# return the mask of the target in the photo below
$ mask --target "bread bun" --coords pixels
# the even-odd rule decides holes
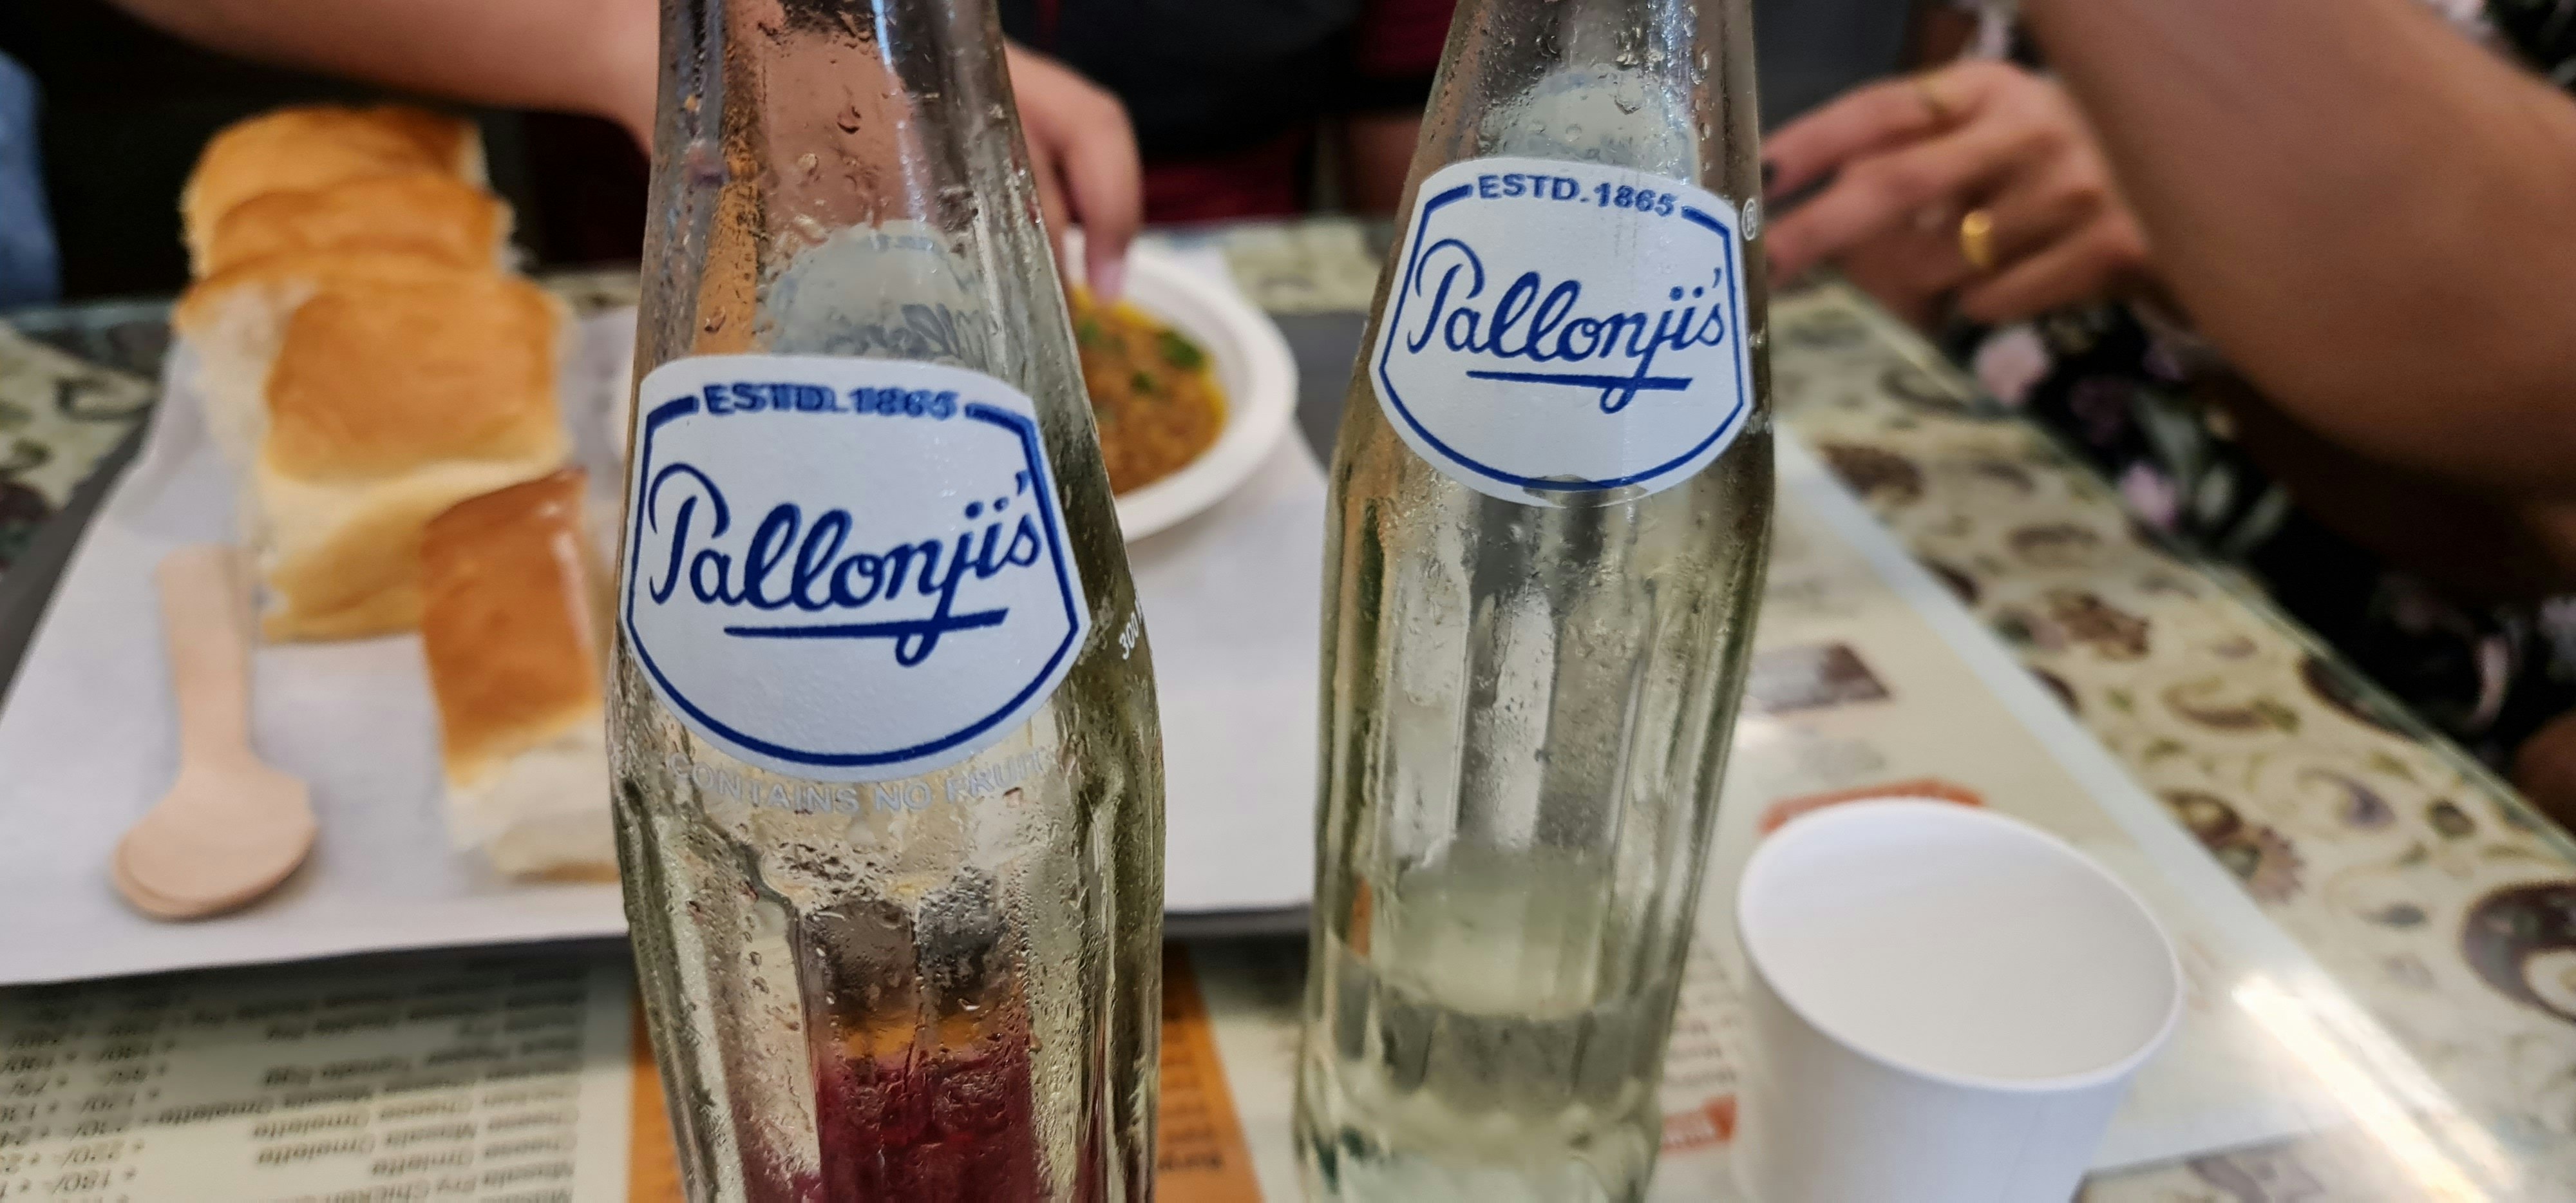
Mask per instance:
[[[501,201],[450,174],[413,170],[402,174],[363,177],[311,189],[266,192],[241,202],[216,221],[196,269],[200,276],[215,275],[270,256],[353,251],[388,251],[417,256],[460,267],[494,271],[508,268],[509,209]]]
[[[312,190],[357,179],[420,172],[444,173],[476,188],[487,183],[479,131],[465,120],[404,106],[363,107],[313,106],[279,110],[229,126],[210,141],[183,189],[181,203],[184,234],[194,262],[206,264],[220,221],[239,205],[270,192]]]
[[[483,848],[502,872],[520,874],[615,866],[609,823],[601,649],[607,618],[606,580],[583,515],[584,474],[568,469],[457,504],[429,522],[420,549],[423,647],[440,715],[451,832],[459,844]]]
[[[243,531],[268,589],[262,629],[276,639],[348,638],[410,629],[420,613],[415,550],[427,520],[458,501],[548,473],[562,464],[569,448],[555,396],[571,325],[559,301],[526,280],[395,252],[269,256],[200,282],[178,304],[173,321],[196,351],[212,436],[241,473]]]

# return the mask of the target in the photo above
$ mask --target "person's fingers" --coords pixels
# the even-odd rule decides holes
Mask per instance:
[[[1126,112],[1118,100],[1069,68],[1015,45],[1008,48],[1009,61],[1042,204],[1060,257],[1066,230],[1077,225],[1084,229],[1086,282],[1100,295],[1114,298],[1123,284],[1124,253],[1142,222],[1142,167]]]
[[[1122,293],[1126,251],[1143,223],[1142,163],[1124,109],[1110,99],[1106,113],[1095,113],[1065,148],[1064,175],[1070,202],[1084,230],[1086,275],[1095,294],[1112,299]]]
[[[1924,231],[1908,227],[1884,236],[1844,257],[1841,265],[1848,274],[1865,261],[1870,265],[1865,269],[1875,278],[1921,297],[1944,297],[1976,279],[1979,273],[1959,253],[1954,223],[1948,223],[1936,230]]]
[[[2000,263],[2008,264],[2037,253],[2109,212],[2127,215],[2125,202],[2119,197],[2101,158],[2080,147],[2078,152],[2058,157],[2018,174],[1983,206],[1993,216],[1995,249]]]
[[[1928,208],[1981,191],[2056,140],[2061,132],[2048,124],[2011,121],[1979,121],[1951,133],[1854,163],[1824,192],[1773,223],[1765,236],[1776,275],[1790,279],[1862,242],[1905,223]]]
[[[1993,217],[1993,244],[1996,262],[2004,267],[2040,253],[2099,217],[2111,203],[2105,194],[2053,168],[2045,177],[2016,185],[2000,193],[1983,208]]]
[[[1968,287],[1959,298],[1959,312],[1972,320],[1989,324],[2005,324],[2077,303],[2101,299],[2134,281],[2146,269],[2147,249],[2142,234],[2124,212],[2111,212],[2036,254],[2010,266],[1991,278]]]
[[[1764,160],[1772,170],[1764,185],[1771,196],[1793,195],[1854,160],[1942,133],[1985,115],[1991,109],[2010,105],[2017,95],[2044,90],[2050,86],[2020,67],[1999,63],[1972,61],[1858,88],[1765,137]]]
[[[1763,158],[1773,171],[1764,184],[1773,195],[1792,195],[1854,159],[1937,133],[1942,123],[1917,84],[1909,80],[1894,80],[1860,88],[1785,126],[1765,140]]]
[[[1953,237],[1944,230],[1928,231],[1907,226],[1860,245],[1839,259],[1838,265],[1847,281],[1917,328],[1928,328],[1939,314],[1946,311],[1951,294],[1977,275],[1959,254]]]

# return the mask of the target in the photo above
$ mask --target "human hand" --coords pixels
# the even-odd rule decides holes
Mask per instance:
[[[590,114],[612,120],[625,129],[649,158],[653,148],[660,69],[660,16],[654,0],[596,0],[589,41],[594,68],[582,78],[593,81],[582,89],[591,102],[587,107]]]
[[[1928,317],[1939,298],[1954,294],[1959,311],[1980,322],[2004,323],[2123,291],[2148,276],[2149,252],[2143,231],[2116,191],[2107,163],[2072,99],[2055,83],[2005,63],[1977,62],[1859,89],[1780,131],[1765,148],[1771,193],[1784,196],[1832,177],[1821,193],[1773,221],[1766,239],[1776,274],[1790,278],[1828,260],[1840,260],[1855,283],[1917,320]],[[1983,248],[1971,248],[1961,224],[1980,211],[1990,222]],[[1970,249],[1985,249],[1989,262],[1970,263]]]
[[[1007,47],[1008,64],[1041,203],[1060,261],[1065,252],[1065,232],[1075,223],[1084,231],[1085,278],[1094,293],[1112,299],[1122,291],[1126,251],[1143,221],[1142,164],[1126,112],[1116,97],[1061,63],[1013,43]]]
[[[1095,292],[1112,298],[1122,291],[1125,253],[1142,223],[1142,166],[1128,119],[1119,100],[1061,63],[1011,43],[1005,52],[1041,204],[1060,260],[1065,248],[1065,233],[1074,223],[1083,227],[1087,279]],[[621,19],[608,24],[606,41],[619,48],[642,47],[639,53],[611,52],[597,110],[623,124],[649,151],[655,106],[657,17],[650,0],[611,0],[604,11]]]

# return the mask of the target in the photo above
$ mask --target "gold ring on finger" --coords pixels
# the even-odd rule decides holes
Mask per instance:
[[[1969,266],[1981,275],[1992,272],[1997,266],[1995,242],[1995,219],[1992,211],[1980,208],[1969,212],[1961,219],[1958,232],[1959,250]]]

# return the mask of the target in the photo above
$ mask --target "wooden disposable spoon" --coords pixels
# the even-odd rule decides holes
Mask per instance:
[[[158,568],[161,606],[180,724],[180,767],[174,787],[120,840],[110,871],[118,888],[135,907],[159,919],[187,919],[208,916],[246,904],[276,886],[306,858],[317,832],[306,783],[261,763],[249,743],[249,596],[237,552],[222,545],[196,545],[172,552]]]

